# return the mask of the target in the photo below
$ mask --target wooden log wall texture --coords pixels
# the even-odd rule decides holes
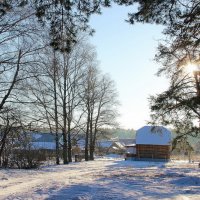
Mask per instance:
[[[161,159],[169,159],[170,157],[170,150],[171,146],[169,145],[147,145],[137,144],[136,147],[136,157],[139,158],[144,158]]]

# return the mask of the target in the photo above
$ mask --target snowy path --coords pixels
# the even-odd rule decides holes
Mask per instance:
[[[68,200],[115,200],[140,199],[144,200],[155,199],[175,199],[180,200],[193,199],[200,200],[200,170],[197,166],[197,164],[190,164],[182,162],[171,162],[167,164],[147,162],[100,159],[95,161],[75,163],[69,165],[65,165],[45,167],[39,170],[0,170],[0,199],[27,199],[32,200],[30,199]]]

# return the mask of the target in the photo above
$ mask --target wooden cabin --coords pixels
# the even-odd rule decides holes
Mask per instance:
[[[136,131],[136,159],[139,160],[168,160],[170,159],[171,141],[171,133],[169,130],[162,126],[145,126]]]

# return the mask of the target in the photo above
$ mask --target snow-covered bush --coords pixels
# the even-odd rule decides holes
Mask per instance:
[[[18,150],[14,150],[11,157],[10,158],[10,167],[16,167],[20,169],[25,169],[38,168],[40,166],[41,162],[41,160],[45,159],[43,155],[40,151],[24,150],[20,150],[20,149]],[[42,158],[44,159],[41,159]]]

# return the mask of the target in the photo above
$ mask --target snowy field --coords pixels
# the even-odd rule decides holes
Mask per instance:
[[[131,161],[127,161],[116,159],[101,158],[95,161],[75,163],[69,165],[51,166],[46,167],[36,170],[0,170],[0,199],[11,199],[20,200],[18,199],[37,200],[45,199],[54,200],[123,200],[128,199],[132,200],[137,199],[147,200],[156,199],[175,199],[179,200],[196,199],[200,200],[200,170],[196,162],[191,164],[187,162],[174,161],[169,163]]]

